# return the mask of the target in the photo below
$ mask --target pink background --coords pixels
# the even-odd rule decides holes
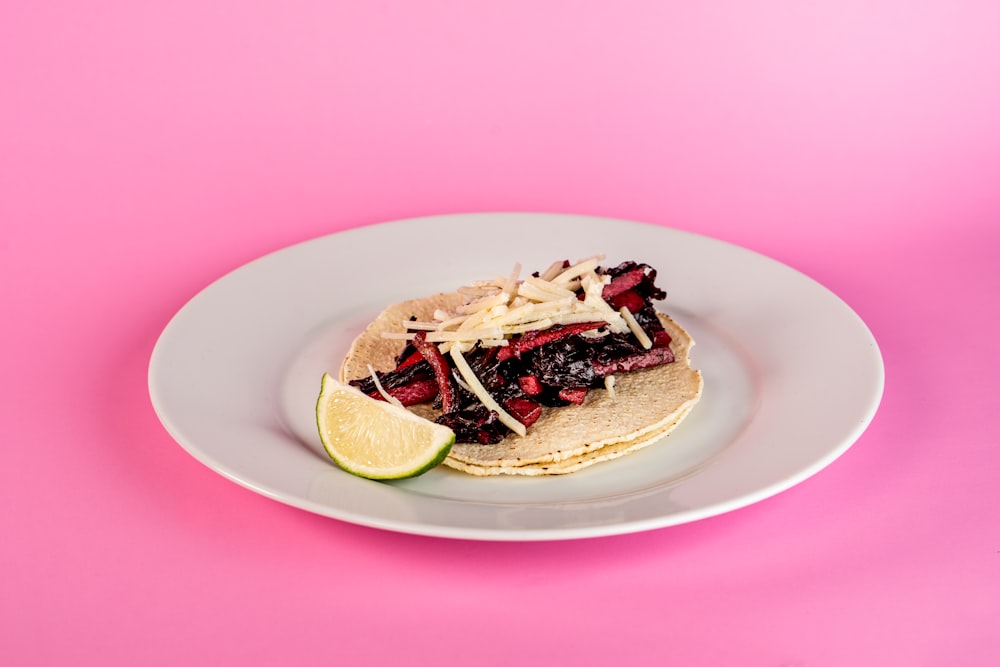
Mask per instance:
[[[1000,449],[997,444],[1000,211],[1000,13],[997,3],[949,0],[800,2],[536,1],[153,2],[40,0],[0,6],[0,378],[0,535],[0,662],[6,665],[511,664],[853,665],[994,664],[1000,647]],[[888,379],[881,410],[861,441],[821,474],[771,499],[728,515],[642,534],[557,543],[483,543],[410,536],[354,526],[292,509],[232,484],[186,455],[160,426],[147,399],[146,372],[151,349],[166,320],[195,292],[229,270],[279,247],[351,227],[416,215],[488,210],[538,210],[629,218],[723,238],[779,259],[827,285],[864,317],[882,346]]]

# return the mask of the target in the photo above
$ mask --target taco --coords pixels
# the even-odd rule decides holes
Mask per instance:
[[[545,271],[521,279],[519,266],[508,276],[474,283],[457,291],[397,303],[386,308],[354,341],[342,365],[341,378],[375,398],[398,402],[422,417],[450,426],[456,433],[456,442],[443,464],[473,475],[542,475],[565,474],[636,451],[665,437],[684,419],[702,395],[702,374],[690,366],[689,353],[694,341],[674,319],[656,311],[653,302],[667,296],[655,283],[656,269],[630,261],[605,270],[599,263],[603,256],[576,263],[556,262]]]

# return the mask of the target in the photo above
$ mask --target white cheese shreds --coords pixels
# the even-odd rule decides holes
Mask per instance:
[[[543,303],[533,303],[533,314],[542,314],[553,313],[563,311],[563,312],[571,310],[576,307],[577,300],[575,295],[564,299],[546,301]]]
[[[559,284],[564,284],[590,271],[593,271],[604,257],[603,255],[599,255],[586,260],[582,261],[568,268],[553,278],[552,282]]]
[[[650,349],[654,345],[652,341],[627,307],[623,306],[619,311],[630,329],[644,349]]]
[[[518,279],[521,269],[521,265],[517,263],[512,270],[512,271],[504,285],[502,292],[510,295],[515,293],[518,283]]]
[[[552,283],[530,275],[518,288],[519,293],[523,294],[523,290],[528,289],[534,289],[543,294],[548,294],[556,298],[561,298],[574,297],[575,295],[572,290],[560,285],[556,285]]]
[[[372,364],[368,364],[367,367],[374,384],[378,392],[386,401],[399,407],[403,407],[402,403],[396,398],[388,393],[383,387]]]
[[[453,314],[446,311],[442,309],[436,309],[433,315],[434,319],[443,325],[445,321],[451,318],[459,322],[464,318],[458,317],[453,317]]]
[[[535,304],[531,303],[518,306],[498,315],[493,319],[492,323],[497,326],[502,326],[506,324],[517,323],[528,321],[537,308]]]
[[[547,319],[538,320],[528,323],[517,325],[513,325],[505,327],[505,332],[512,335],[524,333],[529,331],[550,328],[555,323],[553,320],[546,318]]]
[[[616,398],[616,394],[614,389],[615,379],[615,375],[607,375],[604,379],[604,385],[609,395],[612,399]]]
[[[562,261],[553,262],[542,274],[520,278],[522,267],[517,263],[508,276],[497,276],[490,280],[475,281],[459,290],[465,297],[465,303],[451,312],[439,309],[434,312],[433,322],[404,321],[403,326],[411,333],[384,333],[385,338],[412,340],[414,331],[427,331],[427,341],[438,343],[442,353],[447,353],[454,347],[466,352],[477,343],[490,346],[503,345],[509,337],[562,324],[601,322],[607,327],[587,333],[588,337],[632,331],[647,350],[652,345],[648,337],[630,315],[614,309],[603,298],[603,289],[611,280],[610,276],[597,273],[597,269],[604,256],[598,255],[564,268]]]
[[[465,330],[470,330],[482,327],[490,312],[490,310],[482,310],[466,317],[458,326],[453,328],[460,331]]]
[[[503,332],[498,328],[494,327],[454,331],[440,331],[428,332],[426,335],[426,341],[435,343],[448,341],[471,342],[489,338],[499,338],[503,336]]]
[[[423,330],[424,331],[435,331],[439,329],[439,324],[434,322],[425,322],[410,320],[402,320],[402,324],[403,328],[413,331]]]
[[[493,296],[483,297],[462,306],[458,309],[460,313],[470,314],[492,308],[497,305],[506,304],[510,298],[510,293],[502,292]]]
[[[514,432],[523,437],[526,433],[526,427],[519,421],[503,409],[499,404],[488,392],[479,380],[457,346],[453,346],[450,351],[450,355],[455,363],[456,368],[469,387],[473,394],[489,409],[496,412],[500,421]]]
[[[539,302],[544,302],[559,298],[564,295],[558,295],[538,287],[529,283],[522,283],[518,288],[518,296],[528,301]]]
[[[450,329],[457,330],[469,330],[481,327],[489,312],[489,310],[480,311],[467,316],[455,326],[449,327]]]
[[[556,276],[563,271],[563,260],[557,260],[550,265],[545,271],[540,274],[541,280],[550,281]]]

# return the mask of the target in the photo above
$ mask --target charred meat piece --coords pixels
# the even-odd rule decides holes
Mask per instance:
[[[533,400],[523,397],[514,397],[506,401],[503,406],[506,410],[526,427],[530,427],[541,415],[541,405]]]
[[[613,268],[606,269],[605,273],[611,277],[611,283],[605,286],[605,290],[615,285],[616,281],[623,280],[622,284],[627,289],[635,289],[647,302],[666,298],[666,292],[656,286],[655,282],[657,274],[656,270],[647,264],[630,261],[626,261]],[[612,296],[625,289],[612,288]],[[640,271],[642,275],[638,277],[635,271]],[[601,292],[605,299],[610,298]]]
[[[526,395],[531,396],[539,394],[543,391],[543,386],[538,377],[532,374],[529,374],[518,377],[518,382],[521,389]]]
[[[491,411],[482,404],[477,402],[468,407],[439,416],[435,421],[452,429],[456,433],[456,442],[461,442],[485,444],[494,444],[502,440],[509,431],[499,420],[496,412]]]
[[[588,389],[584,387],[573,388],[567,387],[559,390],[558,395],[560,398],[570,403],[576,404],[578,405],[583,403],[586,397]]]
[[[532,374],[539,378],[542,384],[559,388],[572,387],[588,387],[594,385],[595,377],[592,348],[578,336],[557,339],[546,345],[534,349],[529,358],[522,359]]]
[[[384,389],[389,390],[410,384],[417,380],[434,379],[429,363],[424,360],[387,372],[376,372],[377,376]],[[358,388],[366,394],[378,393],[374,380],[369,376],[353,380],[349,384]]]
[[[613,374],[632,371],[674,362],[674,356],[669,347],[654,348],[647,351],[613,359],[606,362],[594,361],[594,372],[601,377]]]

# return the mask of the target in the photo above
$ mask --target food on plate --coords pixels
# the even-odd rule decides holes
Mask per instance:
[[[342,384],[329,375],[324,374],[316,409],[317,423],[322,443],[330,457],[343,469],[357,475],[373,479],[399,479],[418,475],[440,464],[450,451],[456,436],[450,428],[426,420],[391,402],[373,401],[355,388]]]
[[[667,296],[656,284],[656,269],[630,260],[609,268],[602,267],[603,255],[578,262],[557,261],[543,271],[522,277],[519,265],[508,275],[475,282],[452,293],[443,293],[390,305],[354,341],[341,368],[341,380],[374,399],[405,407],[414,414],[454,431],[455,442],[443,460],[444,465],[475,475],[543,475],[567,473],[633,452],[668,435],[687,415],[702,395],[702,375],[690,365],[689,352],[694,341],[676,321],[655,309],[654,302]]]

